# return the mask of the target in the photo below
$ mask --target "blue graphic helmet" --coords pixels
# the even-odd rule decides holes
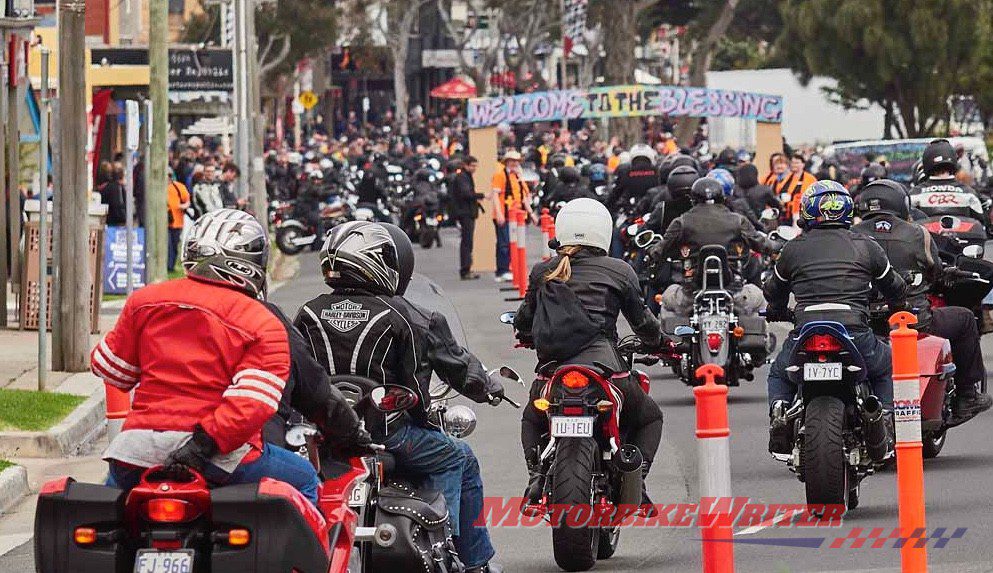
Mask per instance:
[[[607,171],[605,166],[599,163],[595,163],[590,165],[588,173],[590,181],[594,183],[603,183],[607,181]]]
[[[735,182],[733,175],[728,170],[721,168],[711,170],[707,173],[706,177],[714,179],[721,183],[724,196],[729,197],[732,195]]]
[[[817,182],[804,191],[801,197],[800,217],[799,222],[801,227],[805,229],[814,228],[822,226],[831,226],[847,228],[851,226],[854,207],[854,202],[848,190],[840,183],[830,180],[823,180]]]

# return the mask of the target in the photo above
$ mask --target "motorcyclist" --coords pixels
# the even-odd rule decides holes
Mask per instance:
[[[320,220],[321,202],[328,198],[327,189],[324,184],[323,172],[315,168],[307,174],[306,180],[301,182],[298,188],[298,195],[293,207],[293,216],[304,223],[309,228],[314,228],[319,235],[324,232],[320,227]]]
[[[145,287],[128,298],[117,324],[91,352],[91,370],[113,388],[134,392],[132,407],[121,432],[111,442],[103,457],[110,462],[110,483],[127,490],[136,485],[146,467],[180,464],[201,472],[213,484],[251,483],[267,476],[291,484],[316,504],[319,479],[313,467],[303,458],[263,440],[262,427],[276,412],[288,392],[292,405],[321,427],[330,439],[342,445],[368,445],[369,439],[338,392],[323,388],[305,363],[299,361],[299,339],[280,313],[262,302],[266,292],[267,234],[254,217],[242,211],[223,209],[204,214],[195,224],[185,244],[184,267],[187,277]]]
[[[644,304],[637,276],[629,264],[606,255],[611,240],[612,224],[610,214],[602,203],[581,197],[566,204],[556,218],[557,256],[536,265],[531,271],[527,293],[516,314],[514,325],[518,338],[534,345],[540,365],[552,359],[561,364],[591,364],[598,362],[617,372],[625,372],[628,368],[616,351],[618,314],[622,314],[647,348],[659,348],[661,340],[661,330],[658,322]],[[533,339],[536,315],[547,299],[538,295],[547,281],[558,281],[567,285],[581,304],[582,310],[599,329],[596,336],[570,356],[552,357],[545,355],[551,341]],[[624,396],[620,419],[622,438],[640,449],[644,459],[643,474],[647,476],[661,439],[662,413],[657,404],[649,398],[634,379],[624,376],[611,379]],[[521,440],[529,473],[529,482],[525,495],[526,503],[538,504],[543,488],[540,454],[548,440],[548,423],[546,415],[535,408],[532,402],[541,396],[543,382],[537,379],[531,388],[528,404],[523,415]],[[644,490],[642,504],[652,504]]]
[[[856,189],[853,193],[853,200],[857,201],[862,189],[863,189],[871,183],[888,177],[888,173],[886,167],[879,163],[870,163],[862,169],[860,176],[860,181]]]
[[[675,168],[668,174],[665,187],[657,197],[654,208],[651,212],[645,225],[645,230],[651,230],[658,234],[662,234],[674,220],[689,211],[693,205],[690,193],[693,183],[701,177],[696,169],[688,165],[684,165]]]
[[[944,139],[936,139],[929,143],[922,154],[921,167],[926,178],[913,186],[910,192],[912,205],[924,207],[923,205],[918,205],[916,195],[936,193],[966,193],[973,197],[972,205],[963,209],[960,216],[968,216],[985,221],[989,221],[988,214],[991,200],[982,196],[970,186],[960,182],[955,178],[959,168],[958,158],[951,143]]]
[[[735,181],[734,176],[728,169],[718,169],[714,169],[707,173],[706,177],[715,179],[721,183],[722,188],[724,195],[724,203],[730,210],[743,216],[758,230],[764,230],[758,220],[758,216],[753,211],[749,203],[745,197],[735,195]]]
[[[545,197],[545,201],[550,207],[554,207],[557,203],[570,201],[577,198],[585,197],[597,200],[596,194],[590,192],[589,188],[582,185],[579,170],[574,167],[565,166],[558,170],[558,184]]]
[[[425,210],[425,216],[438,210],[440,203],[440,192],[434,181],[434,173],[430,168],[420,167],[414,174],[411,199],[404,212],[402,227],[406,229],[412,229],[415,215],[418,210]]]
[[[731,211],[724,203],[724,185],[717,179],[706,177],[698,180],[693,184],[690,193],[694,206],[687,212],[673,221],[666,229],[661,242],[650,248],[648,255],[654,261],[660,262],[677,254],[684,259],[694,260],[702,247],[710,245],[722,245],[734,254],[733,243],[761,252],[772,252],[779,248],[779,244],[762,236],[745,217]],[[663,309],[677,316],[687,316],[691,314],[696,280],[689,280],[681,284],[670,285],[662,295]],[[744,315],[756,313],[761,306],[762,296],[757,286],[745,283],[739,292],[735,294],[736,309]]]
[[[851,230],[871,236],[882,246],[894,268],[901,273],[908,273],[914,278],[908,283],[907,304],[916,309],[918,320],[917,329],[949,340],[955,365],[956,398],[952,405],[952,425],[957,425],[990,408],[993,403],[993,398],[977,390],[986,379],[979,334],[974,315],[969,309],[951,306],[932,308],[928,295],[934,285],[942,280],[944,272],[934,239],[928,231],[916,223],[909,222],[910,212],[908,196],[900,183],[887,179],[878,179],[863,188],[857,203],[857,211],[863,220]]]
[[[772,208],[782,212],[782,205],[774,195],[770,187],[759,182],[757,167],[753,164],[747,163],[739,166],[735,174],[736,186],[735,195],[744,199],[756,218],[761,217],[763,211],[767,208]]]
[[[804,232],[787,243],[781,252],[773,273],[763,287],[768,306],[767,319],[771,321],[788,317],[787,304],[792,293],[796,301],[794,321],[797,329],[808,322],[820,320],[837,321],[845,326],[866,363],[868,377],[873,393],[888,411],[892,411],[893,397],[890,348],[874,335],[868,324],[868,307],[871,288],[875,288],[895,308],[901,307],[907,291],[907,284],[890,264],[882,247],[871,238],[850,230],[854,205],[848,190],[837,182],[827,180],[814,183],[801,197],[799,223]],[[795,330],[785,340],[768,376],[768,399],[770,407],[770,452],[780,460],[791,455],[793,443],[792,430],[785,417],[785,411],[794,400],[797,388],[785,373],[795,342]]]
[[[489,564],[494,554],[486,527],[473,525],[482,509],[483,494],[478,462],[468,445],[439,431],[427,417],[432,371],[459,392],[480,403],[499,403],[504,391],[498,381],[490,380],[478,359],[454,341],[446,320],[440,314],[421,309],[403,298],[414,267],[413,250],[407,235],[392,225],[358,221],[336,226],[329,234],[321,250],[321,266],[325,281],[333,290],[304,304],[294,323],[306,335],[319,362],[330,375],[354,375],[389,384],[403,385],[419,396],[419,405],[401,415],[377,419],[369,426],[374,439],[395,456],[400,471],[424,479],[427,486],[442,492],[449,508],[456,547],[469,573],[499,572],[498,566]]]
[[[629,210],[631,205],[636,204],[643,198],[648,190],[661,184],[660,178],[655,166],[656,158],[656,153],[649,145],[639,144],[632,147],[630,151],[630,162],[619,165],[615,173],[613,188],[605,204],[612,213]]]
[[[380,154],[376,154],[371,162],[368,162],[363,170],[361,179],[356,188],[358,203],[362,203],[376,205],[381,201],[385,202],[389,199],[386,187],[386,183],[388,178],[388,174],[383,164],[384,158]]]
[[[588,188],[591,195],[599,197],[604,191],[608,183],[609,177],[605,164],[598,162],[594,162],[588,166],[586,175],[589,181]]]

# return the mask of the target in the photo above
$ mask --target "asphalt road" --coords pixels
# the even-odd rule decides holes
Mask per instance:
[[[993,465],[993,415],[986,415],[952,431],[939,458],[925,462],[928,529],[947,528],[946,537],[959,527],[966,530],[940,550],[929,543],[931,571],[978,572],[993,571],[993,482],[990,470]],[[839,548],[830,548],[835,539],[849,536],[857,527],[865,538],[876,527],[884,538],[898,525],[896,473],[887,470],[863,481],[861,506],[848,514],[839,528],[782,527],[774,526],[755,531],[736,529],[735,564],[738,572],[866,571],[899,569],[900,557],[891,540],[878,549],[868,543],[856,550],[848,540]],[[447,230],[443,249],[417,250],[417,276],[411,288],[411,299],[446,313],[456,334],[463,333],[469,347],[490,367],[507,364],[523,374],[534,370],[534,353],[512,348],[511,328],[498,322],[499,313],[517,308],[488,276],[469,282],[459,281],[456,262],[457,236]],[[793,504],[804,503],[803,484],[767,453],[766,369],[757,372],[756,380],[732,389],[730,400],[732,486],[734,495],[749,498],[752,503]],[[653,382],[651,394],[665,413],[664,440],[648,483],[655,503],[692,503],[699,497],[693,397],[690,390],[660,367],[649,369]],[[519,443],[520,412],[510,408],[473,405],[480,422],[469,440],[480,460],[487,496],[506,498],[520,496],[526,476]],[[643,527],[623,530],[617,555],[596,565],[599,571],[663,571],[686,572],[701,571],[700,533],[695,528]],[[499,561],[509,573],[558,571],[552,558],[550,532],[546,526],[532,528],[499,526],[490,528]],[[300,274],[271,296],[292,317],[302,303],[325,290],[315,254],[301,255]],[[32,570],[29,543],[0,559],[0,573]],[[507,393],[522,400],[527,397],[523,388],[510,388]],[[989,336],[983,342],[984,354],[993,355]],[[787,546],[799,543],[810,545],[820,542],[818,547]]]

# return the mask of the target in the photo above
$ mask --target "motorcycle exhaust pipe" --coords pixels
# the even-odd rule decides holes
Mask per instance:
[[[643,457],[638,447],[630,444],[622,446],[614,456],[613,463],[619,474],[619,483],[618,494],[616,502],[618,506],[639,507],[642,499],[643,479],[642,471]]]
[[[888,452],[888,443],[889,437],[883,408],[878,398],[870,395],[862,403],[862,410],[863,432],[869,457],[876,463],[884,460]]]

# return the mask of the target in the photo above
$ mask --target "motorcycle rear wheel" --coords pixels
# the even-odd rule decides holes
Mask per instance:
[[[292,227],[277,228],[275,240],[277,246],[284,254],[291,255],[295,255],[300,253],[306,245],[302,245],[294,244],[294,240],[301,237],[299,229]]]
[[[593,508],[593,477],[596,467],[598,453],[598,446],[592,438],[562,438],[557,441],[555,460],[550,471],[551,485],[550,503],[566,507],[588,506],[588,511],[576,512],[589,516]],[[562,513],[561,523],[552,529],[553,556],[558,566],[568,572],[589,570],[594,566],[599,552],[600,533],[599,528],[586,526],[568,528],[566,516],[573,512],[571,509]]]
[[[848,506],[848,496],[851,489],[844,444],[845,404],[839,399],[832,396],[818,396],[809,402],[805,408],[803,455],[803,472],[805,483],[807,504],[828,504]]]
[[[943,429],[937,432],[926,432],[922,437],[922,443],[923,447],[922,451],[924,459],[929,459],[937,457],[945,444],[947,437],[947,429]]]

